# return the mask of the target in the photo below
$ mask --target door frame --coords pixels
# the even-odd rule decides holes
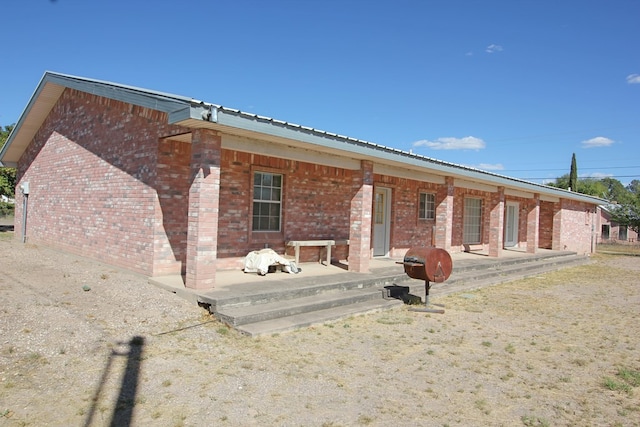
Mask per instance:
[[[512,201],[507,201],[505,207],[504,237],[504,247],[509,248],[518,247],[519,241],[518,237],[519,233],[519,203]],[[510,210],[513,214],[513,221],[512,240],[508,240],[509,232]],[[511,206],[513,209],[509,209]]]

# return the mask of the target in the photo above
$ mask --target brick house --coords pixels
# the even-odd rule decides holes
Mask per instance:
[[[638,233],[624,225],[622,225],[611,218],[611,205],[602,205],[600,208],[600,213],[599,222],[600,222],[598,243],[634,243],[638,241]]]
[[[371,257],[401,257],[411,246],[434,245],[453,252],[479,248],[491,257],[500,257],[504,249],[515,248],[532,253],[542,248],[589,254],[594,250],[597,213],[600,199],[441,161],[376,144],[187,98],[103,81],[46,72],[1,152],[0,162],[17,168],[15,237],[87,256],[150,276],[183,274],[187,288],[201,289],[215,287],[216,270],[240,268],[248,251],[269,247],[280,253],[291,250],[285,243],[292,240],[337,240],[332,253],[335,259],[347,259],[350,271],[367,272]],[[301,261],[318,260],[318,247],[302,247]]]

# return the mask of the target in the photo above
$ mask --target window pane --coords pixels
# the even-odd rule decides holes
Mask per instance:
[[[430,193],[420,193],[419,202],[419,219],[435,219],[435,195]]]
[[[463,236],[463,243],[472,244],[476,244],[481,243],[481,230],[482,208],[482,199],[468,198],[464,200]]]
[[[253,208],[253,219],[252,226],[254,231],[280,231],[280,219],[282,191],[282,175],[278,175],[264,172],[254,172],[254,186],[253,197],[254,201]]]

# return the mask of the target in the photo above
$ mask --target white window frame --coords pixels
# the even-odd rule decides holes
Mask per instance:
[[[253,175],[253,199],[252,222],[252,232],[281,232],[282,210],[282,202],[284,179],[284,175],[269,172],[255,171]],[[271,176],[270,182],[262,180],[264,176]],[[274,185],[275,177],[279,181],[279,185]]]
[[[483,201],[481,198],[467,197],[464,200],[463,227],[463,244],[482,244],[482,221]]]
[[[421,192],[419,194],[418,218],[424,220],[431,220],[435,219],[435,193]]]

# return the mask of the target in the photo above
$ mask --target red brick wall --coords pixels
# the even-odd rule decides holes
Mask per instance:
[[[186,130],[167,125],[163,113],[67,89],[53,109],[18,164],[19,182],[29,181],[31,189],[27,226],[29,242],[40,242],[150,275],[177,273],[185,271],[191,143],[173,141],[164,137]],[[287,240],[331,239],[349,240],[351,203],[357,191],[355,175],[363,172],[222,149],[220,201],[217,255],[219,268],[238,267],[242,258],[250,251],[270,246],[282,254]],[[373,179],[374,185],[392,188],[392,211],[391,254],[398,257],[411,246],[432,245],[434,220],[418,220],[419,192],[438,193],[437,202],[446,191],[443,186],[376,174]],[[278,172],[284,176],[282,231],[274,233],[255,233],[251,231],[252,181],[254,171]],[[451,250],[455,252],[462,246],[463,203],[466,196],[483,198],[483,243],[489,243],[490,221],[489,214],[491,194],[475,190],[456,188],[454,194]],[[571,239],[578,235],[581,243],[574,250],[585,251],[585,242],[591,241],[585,222],[586,204],[567,204],[562,220],[562,232],[557,241],[571,248]],[[552,247],[554,203],[540,202],[540,247]],[[303,248],[301,261],[315,261],[323,256],[320,248]],[[21,238],[22,198],[17,194],[16,236]],[[345,259],[349,248],[342,246],[334,249],[334,258]],[[520,241],[524,242],[526,219],[523,214],[520,218]]]
[[[461,250],[463,243],[463,233],[464,199],[467,197],[482,199],[482,244],[488,247],[490,235],[490,223],[491,193],[487,193],[482,191],[462,188],[456,188],[454,195],[454,202],[452,238],[452,252],[456,252],[456,249]]]
[[[437,196],[440,185],[406,179],[375,174],[374,181],[376,186],[392,188],[391,232],[390,236],[391,256],[400,257],[411,247],[422,246],[431,246],[433,242],[433,228],[435,224],[435,219],[418,219],[419,211],[419,193],[433,193],[436,197],[436,206],[438,202]]]
[[[539,234],[539,248],[552,249],[553,235],[553,218],[555,210],[555,203],[540,200],[540,211]]]
[[[156,222],[157,193],[153,187],[155,182],[158,140],[159,135],[168,132],[165,115],[158,112],[67,89],[56,104],[20,160],[18,167],[18,180],[30,182],[27,227],[27,237],[29,242],[40,242],[146,274],[153,274],[154,235]],[[20,199],[16,219],[16,230],[21,230],[22,204]]]
[[[291,240],[315,240],[326,239],[345,240],[349,238],[349,222],[350,202],[352,195],[352,171],[343,169],[229,150],[223,150],[222,154],[219,227],[218,236],[218,266],[222,268],[237,267],[241,260],[249,251],[262,249],[267,246],[280,253],[285,251],[285,242]],[[253,174],[256,170],[284,175],[282,226],[281,232],[277,233],[252,232],[252,196]],[[320,248],[301,248],[301,261],[315,261],[323,256]],[[341,259],[346,258],[347,248],[339,246],[333,250],[334,258]]]
[[[554,249],[573,251],[582,255],[591,253],[592,229],[595,225],[596,218],[595,207],[585,203],[566,200],[562,200],[561,225],[559,235],[559,241],[554,242]],[[554,238],[557,238],[556,233],[554,233]],[[592,231],[595,233],[595,227]]]

